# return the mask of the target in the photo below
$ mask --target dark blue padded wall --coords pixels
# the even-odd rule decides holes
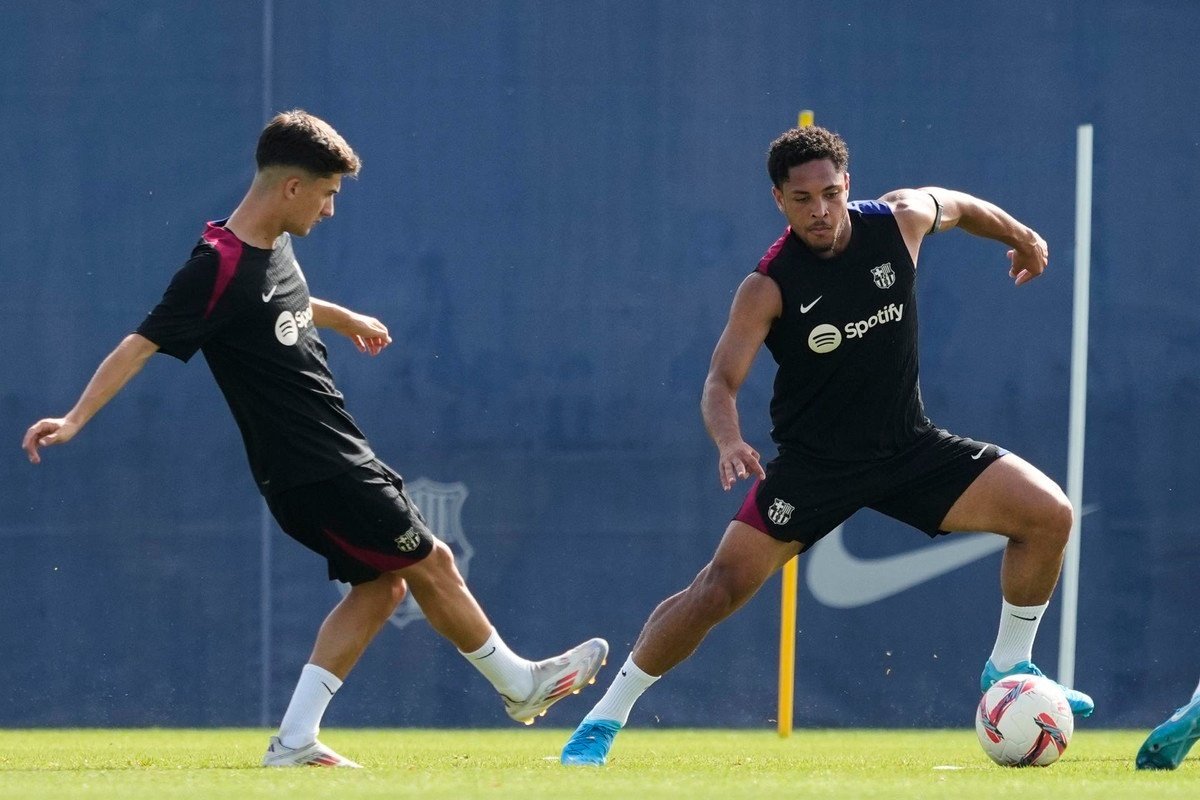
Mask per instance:
[[[983,24],[962,4],[934,2],[924,10],[773,2],[753,5],[506,2],[458,7],[411,3],[216,3],[200,8],[167,3],[51,3],[6,11],[0,43],[6,196],[0,291],[9,346],[0,351],[0,406],[10,454],[1,460],[5,667],[22,690],[0,699],[0,725],[251,724],[277,721],[321,619],[339,596],[318,561],[265,521],[234,426],[204,364],[157,358],[78,438],[33,469],[14,445],[32,420],[67,410],[100,360],[154,303],[207,220],[226,215],[242,196],[265,111],[301,106],[330,119],[365,158],[361,179],[345,184],[334,218],[296,246],[313,293],[384,319],[397,343],[375,360],[326,335],[338,384],[381,457],[418,485],[483,604],[514,648],[539,658],[593,634],[607,636],[621,662],[647,614],[703,566],[743,492],[721,493],[698,409],[700,388],[735,287],[785,226],[769,197],[764,150],[804,106],[850,142],[853,196],[869,199],[897,186],[944,185],[987,197],[1038,229],[1051,244],[1051,271],[1028,287],[1011,287],[1003,247],[955,232],[927,241],[920,267],[924,398],[939,425],[1011,448],[1065,485],[1074,231],[1075,126],[1096,125],[1090,393],[1077,683],[1097,697],[1096,725],[1149,725],[1188,694],[1200,670],[1200,640],[1190,608],[1196,598],[1198,485],[1200,277],[1187,265],[1198,235],[1187,217],[1200,185],[1193,58],[1186,44],[1200,34],[1200,11],[1180,2],[1013,3]],[[967,725],[998,615],[998,556],[990,555],[872,603],[835,609],[805,581],[799,598],[797,725]],[[376,641],[329,712],[329,725],[507,725],[487,685],[408,608]],[[637,706],[634,725],[769,725],[774,717],[778,589],[776,580]],[[867,561],[927,546],[922,535],[866,512],[847,523],[844,547]],[[745,434],[766,454],[771,369],[764,353],[739,398]],[[1060,603],[1055,600],[1034,654],[1041,666],[1056,670]],[[575,724],[588,693],[553,712],[554,724]]]

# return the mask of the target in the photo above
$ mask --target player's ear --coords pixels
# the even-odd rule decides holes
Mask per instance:
[[[286,199],[294,199],[300,192],[303,181],[299,176],[293,175],[284,179],[282,183],[282,188],[283,194]]]
[[[776,186],[772,186],[772,194],[777,207],[781,213],[785,213],[783,205],[783,192]]]
[[[850,185],[850,175],[847,170],[844,174],[844,191],[849,195]]]

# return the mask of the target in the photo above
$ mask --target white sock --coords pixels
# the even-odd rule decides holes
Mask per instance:
[[[1001,671],[1007,670],[1020,661],[1031,660],[1033,643],[1041,620],[1048,606],[1048,602],[1037,606],[1015,606],[1005,600],[1002,604],[1002,610],[998,633],[990,659],[995,667]]]
[[[316,740],[321,720],[330,701],[344,682],[325,669],[310,663],[305,665],[281,724],[278,734],[283,746],[294,749],[306,746]]]
[[[631,653],[619,671],[606,693],[591,711],[586,715],[585,719],[601,719],[615,721],[624,726],[635,702],[652,684],[659,680],[661,676],[652,676],[646,673],[635,664]]]
[[[499,693],[512,700],[522,700],[528,697],[533,690],[532,662],[518,656],[511,651],[494,628],[492,634],[478,650],[471,652],[459,652],[487,678]]]

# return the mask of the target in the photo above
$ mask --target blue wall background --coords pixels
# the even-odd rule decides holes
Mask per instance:
[[[686,585],[708,557],[743,492],[721,493],[697,406],[702,381],[734,289],[785,225],[770,200],[764,150],[804,106],[849,140],[855,197],[933,183],[988,197],[1038,229],[1051,244],[1051,271],[1028,287],[1012,288],[1002,246],[954,232],[926,244],[920,284],[924,396],[939,424],[1010,447],[1065,484],[1073,238],[1075,126],[1096,125],[1091,361],[1077,684],[1097,698],[1096,726],[1150,726],[1188,695],[1200,666],[1197,625],[1200,404],[1198,231],[1187,215],[1200,187],[1200,111],[1195,101],[1200,8],[1185,1],[1011,2],[988,10],[941,0],[918,4],[508,2],[455,4],[212,0],[202,3],[3,3],[0,36],[3,222],[0,226],[0,437],[10,445],[0,461],[0,638],[10,691],[0,697],[0,725],[275,724],[321,619],[339,596],[319,561],[265,522],[234,425],[204,365],[157,359],[73,441],[33,469],[16,446],[31,421],[67,411],[98,362],[150,309],[208,220],[226,215],[242,196],[265,112],[300,106],[331,120],[365,158],[362,178],[345,186],[336,218],[296,245],[314,294],[381,317],[397,343],[375,361],[326,336],[339,385],[380,455],[404,474],[468,487],[459,522],[472,551],[468,580],[506,638],[520,652],[540,658],[593,634],[607,636],[619,664],[655,603]],[[998,617],[998,556],[993,555],[880,602],[852,609],[827,608],[802,587],[798,634],[797,725],[967,726]],[[420,622],[385,628],[329,712],[326,725],[507,725],[499,700],[453,649]],[[777,580],[638,704],[632,724],[770,726],[775,715]],[[846,526],[847,547],[865,558],[926,546],[921,535],[866,512]],[[745,431],[766,453],[771,370],[764,354],[740,398]],[[1057,667],[1058,601],[1034,651],[1044,669]],[[574,725],[608,679],[554,711],[551,724]]]

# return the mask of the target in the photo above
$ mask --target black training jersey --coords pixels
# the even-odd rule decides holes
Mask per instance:
[[[307,284],[285,233],[270,251],[245,244],[223,226],[224,220],[209,224],[187,263],[176,273],[159,304],[136,330],[167,354],[186,362],[200,348],[228,403],[244,439],[251,470],[263,494],[271,495],[293,487],[326,479],[375,457],[348,411],[327,367],[326,350],[316,331]]]
[[[781,289],[783,310],[764,341],[778,365],[771,405],[772,437],[781,450],[824,459],[847,461],[884,458],[894,454],[933,426],[924,414],[918,383],[918,341],[914,265],[889,205],[878,201],[850,202],[851,237],[847,248],[834,258],[820,259],[788,229],[759,262],[757,271],[772,278]]]

